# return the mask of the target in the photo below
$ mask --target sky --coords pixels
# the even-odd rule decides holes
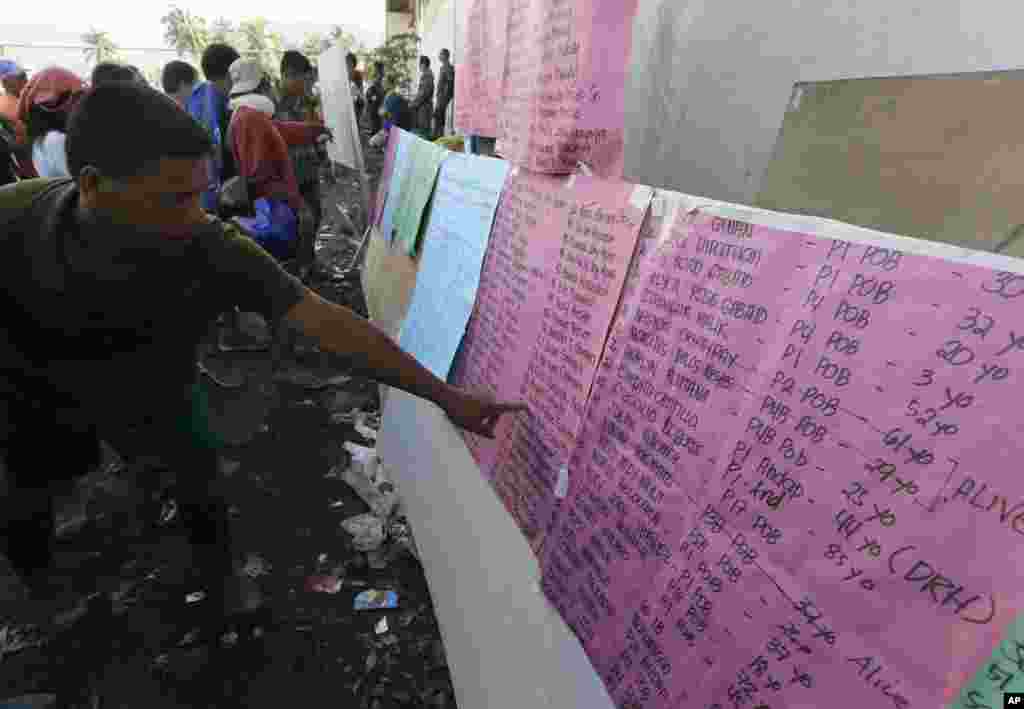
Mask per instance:
[[[171,3],[166,0],[134,0],[130,4],[94,2],[79,0],[52,0],[46,3],[20,2],[5,4],[0,32],[0,41],[20,41],[21,37],[5,36],[5,28],[17,25],[50,26],[54,32],[54,39],[78,36],[92,27],[109,32],[114,42],[123,47],[163,47],[163,28],[159,20],[168,10]],[[383,38],[384,31],[385,0],[344,0],[340,2],[325,2],[318,0],[288,4],[279,0],[220,0],[212,1],[181,0],[177,5],[185,10],[205,17],[211,21],[221,16],[234,21],[261,16],[274,23],[354,26]]]

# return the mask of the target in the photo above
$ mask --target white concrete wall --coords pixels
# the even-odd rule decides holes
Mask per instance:
[[[1024,7],[1004,0],[767,0],[763,2],[690,0],[641,0],[634,28],[631,78],[627,86],[626,179],[726,200],[750,202],[756,194],[774,144],[794,83],[801,81],[961,72],[1015,68],[1024,65],[1024,44],[1020,37]]]

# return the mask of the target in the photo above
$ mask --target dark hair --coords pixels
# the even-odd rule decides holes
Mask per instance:
[[[240,57],[239,53],[231,46],[223,43],[215,43],[209,45],[203,53],[201,60],[201,66],[206,79],[213,81],[228,77],[230,65]]]
[[[420,64],[425,66],[429,68],[431,64],[430,58],[426,55],[422,55],[419,60]]]
[[[450,58],[451,54],[448,48],[443,48],[440,50],[440,54]]]
[[[296,75],[303,75],[311,72],[313,68],[312,64],[308,58],[300,52],[296,50],[287,50],[282,56],[280,67],[280,72],[282,76],[287,75],[291,76]]]
[[[161,78],[161,82],[163,90],[168,93],[172,93],[178,90],[182,84],[192,85],[197,80],[198,75],[194,67],[186,62],[178,60],[174,60],[165,65],[162,71]]]
[[[114,81],[133,81],[137,79],[136,74],[131,67],[124,66],[115,62],[101,62],[95,66],[91,74],[90,83],[94,87],[103,83]]]
[[[96,87],[84,94],[70,114],[67,126],[66,154],[70,174],[77,179],[83,166],[92,165],[108,177],[121,178],[136,175],[161,158],[200,158],[211,153],[213,146],[207,130],[167,96],[146,85],[135,82],[113,82]]]
[[[356,56],[353,52],[348,52],[346,55],[346,61],[350,61],[354,65],[358,65],[358,60]]]
[[[51,131],[57,131],[63,133],[67,133],[68,117],[68,111],[64,110],[55,111],[46,109],[36,103],[30,107],[25,123],[27,139],[29,143],[33,143],[38,139],[43,137]],[[60,101],[64,102],[69,94],[61,94]]]

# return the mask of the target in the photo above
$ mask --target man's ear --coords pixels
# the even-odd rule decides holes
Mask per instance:
[[[89,166],[85,166],[80,170],[77,182],[79,190],[79,205],[86,208],[91,208],[96,206],[100,187],[101,176],[96,168]]]

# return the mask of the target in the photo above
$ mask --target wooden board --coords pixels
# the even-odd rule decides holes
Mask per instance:
[[[797,83],[755,205],[768,209],[833,218],[861,226],[989,251],[1024,223],[1024,70],[967,74]]]

